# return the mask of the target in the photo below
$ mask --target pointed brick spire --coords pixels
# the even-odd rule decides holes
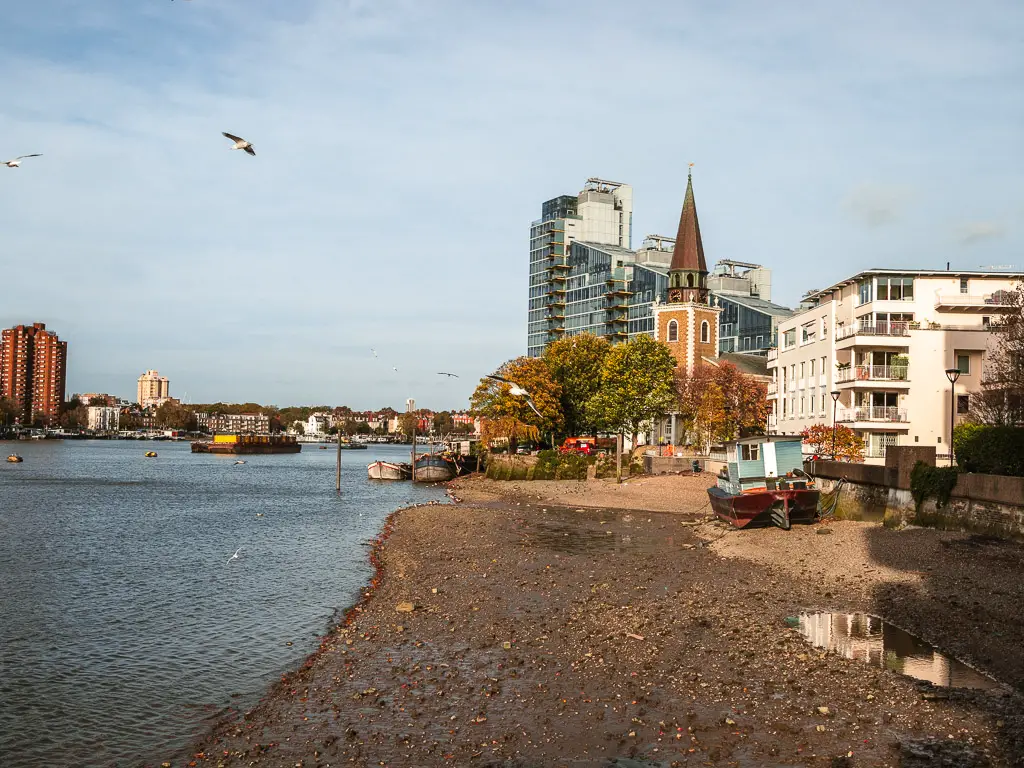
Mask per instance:
[[[692,186],[692,170],[688,175],[688,181],[670,268],[670,271],[683,270],[707,274],[707,267],[704,255]]]

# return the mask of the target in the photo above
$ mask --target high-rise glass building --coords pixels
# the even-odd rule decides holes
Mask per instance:
[[[559,338],[568,331],[565,325],[569,275],[572,269],[568,259],[572,242],[584,241],[590,244],[612,246],[631,252],[632,218],[632,187],[626,184],[591,177],[577,196],[563,195],[544,202],[542,206],[542,217],[531,224],[530,243],[527,351],[529,356],[539,356],[549,342]]]

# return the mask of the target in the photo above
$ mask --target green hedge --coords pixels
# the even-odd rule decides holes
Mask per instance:
[[[912,469],[910,480],[911,493],[918,507],[927,497],[935,498],[939,506],[948,503],[952,492],[957,483],[959,472],[958,467],[935,467],[918,460]]]
[[[1003,427],[968,424],[961,424],[954,429],[953,447],[956,459],[961,471],[997,475],[1024,476],[1024,427]]]

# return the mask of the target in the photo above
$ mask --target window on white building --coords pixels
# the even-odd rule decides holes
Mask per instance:
[[[783,342],[783,348],[790,348],[796,345],[796,330],[792,329],[784,332]]]
[[[961,395],[957,395],[956,399],[957,413],[960,414],[966,414],[970,412],[970,394],[963,394]]]
[[[871,302],[873,298],[873,282],[870,278],[860,282],[858,288],[859,303],[863,304]]]
[[[909,301],[914,299],[914,280],[910,277],[879,277],[877,280],[877,299],[882,300],[900,300]]]
[[[809,375],[813,377],[815,374],[815,360],[811,359],[809,363]]]
[[[970,374],[970,357],[968,354],[956,353],[956,366],[960,373],[964,375]]]
[[[968,294],[969,290],[969,279],[961,276],[960,281],[960,294]]]
[[[805,378],[805,362],[802,362],[798,365],[800,365],[800,377],[801,379]]]

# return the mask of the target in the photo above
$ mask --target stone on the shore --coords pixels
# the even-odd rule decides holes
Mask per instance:
[[[416,609],[414,603],[406,601],[401,601],[396,606],[396,612],[412,612]]]

